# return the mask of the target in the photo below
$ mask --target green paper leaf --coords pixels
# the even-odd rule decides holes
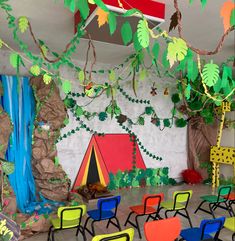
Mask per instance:
[[[43,80],[46,85],[50,84],[52,80],[52,77],[48,74],[47,73],[43,75]]]
[[[187,100],[191,99],[190,98],[191,89],[191,85],[189,83],[185,89],[185,92],[184,93]]]
[[[85,74],[83,70],[82,70],[78,72],[78,78],[80,83],[83,84],[85,79]]]
[[[145,124],[145,120],[144,117],[140,116],[138,119],[138,121],[137,121],[139,125],[144,125]]]
[[[235,9],[233,9],[231,13],[230,20],[230,25],[233,26],[235,25]]]
[[[219,74],[219,66],[215,64],[214,65],[212,61],[211,62],[211,63],[206,64],[203,69],[202,72],[203,78],[206,85],[210,87],[214,85],[218,80]]]
[[[99,120],[102,121],[106,120],[107,118],[108,117],[106,112],[100,112],[98,115]]]
[[[3,42],[1,38],[0,40],[0,50],[2,48],[3,44]]]
[[[164,119],[163,121],[164,127],[170,127],[171,124],[169,119]]]
[[[136,13],[140,13],[140,11],[138,9],[134,8],[131,9],[127,11],[121,16],[126,17],[127,17],[131,16]]]
[[[137,27],[137,32],[138,40],[140,44],[143,48],[147,48],[149,45],[149,40],[150,42],[149,35],[148,24],[146,20],[147,19],[142,19],[140,20],[139,21]]]
[[[35,76],[39,76],[41,71],[40,67],[38,65],[34,65],[30,68],[30,72]]]
[[[134,45],[134,47],[137,53],[138,52],[142,49],[142,47],[139,42],[137,34],[137,32],[135,32],[133,39]]]
[[[178,93],[176,93],[172,95],[171,99],[174,104],[178,103],[179,101],[180,103],[180,97]]]
[[[167,58],[167,49],[163,52],[162,59],[162,63],[164,67],[164,68],[168,69],[170,66],[170,64]]]
[[[109,79],[112,83],[113,82],[116,80],[116,75],[114,70],[112,70],[114,69],[110,70],[109,75]]]
[[[59,159],[57,155],[54,159],[55,166],[59,166]]]
[[[217,93],[221,90],[222,86],[220,85],[222,85],[222,81],[220,77],[219,76],[218,80],[213,86],[214,91]]]
[[[71,82],[68,80],[64,80],[66,81],[63,81],[62,85],[62,89],[65,94],[69,94],[67,93],[71,92],[72,86],[71,87]]]
[[[77,6],[83,19],[86,19],[88,17],[90,9],[89,8],[87,0],[77,0],[79,1],[75,1],[77,2]]]
[[[155,59],[158,59],[159,52],[160,48],[160,46],[158,42],[155,42],[153,47],[152,50],[153,55]]]
[[[10,64],[11,64],[13,68],[17,68],[19,55],[16,53],[11,53],[10,56]]]
[[[175,125],[180,128],[182,128],[186,126],[187,124],[187,123],[183,118],[179,118],[181,119],[177,119],[175,122]]]
[[[83,107],[77,106],[76,105],[75,112],[76,117],[81,117],[79,116],[83,115],[84,112],[82,108]]]
[[[23,16],[19,18],[18,22],[18,26],[21,32],[22,33],[23,33],[28,29],[29,25],[29,23],[27,17]]]
[[[117,23],[116,17],[114,13],[112,12],[111,11],[108,15],[108,20],[110,33],[112,36],[115,31],[116,31]]]
[[[204,9],[207,3],[207,0],[200,0],[201,2],[202,8]]]
[[[147,71],[148,70],[145,69],[141,70],[139,74],[139,78],[141,81],[145,80],[145,79],[147,75]]]
[[[109,10],[105,4],[104,4],[102,0],[94,0],[95,4],[99,7],[106,12],[109,12]]]
[[[173,42],[171,42],[168,44],[167,53],[167,59],[169,60],[170,66],[171,67],[173,66],[176,61],[182,61],[185,57],[187,53],[188,49],[186,42],[182,39],[181,38],[177,38],[173,37]]]
[[[145,114],[149,115],[153,114],[154,110],[151,106],[149,106],[145,108]]]
[[[127,21],[122,25],[121,32],[122,39],[125,45],[126,45],[131,42],[132,38],[132,29],[130,23]]]

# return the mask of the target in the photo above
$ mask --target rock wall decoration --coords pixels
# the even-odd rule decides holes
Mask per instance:
[[[60,134],[60,130],[64,125],[64,121],[67,116],[67,113],[63,102],[60,96],[59,90],[53,81],[48,84],[45,84],[42,77],[31,77],[30,83],[33,88],[36,101],[36,113],[34,134],[32,148],[32,167],[37,189],[45,198],[56,201],[63,201],[67,200],[70,186],[70,181],[58,162],[57,153],[55,142]]]

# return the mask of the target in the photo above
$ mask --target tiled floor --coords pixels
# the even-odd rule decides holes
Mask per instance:
[[[158,187],[125,189],[116,192],[116,194],[120,194],[122,198],[121,203],[119,207],[118,214],[119,219],[123,229],[125,228],[123,225],[126,219],[129,212],[128,206],[133,205],[140,203],[142,198],[143,194],[148,193],[153,193],[164,192],[166,199],[172,198],[173,192],[177,190],[186,190],[193,189],[193,196],[190,201],[188,209],[192,220],[193,226],[198,226],[201,220],[207,218],[212,218],[209,214],[199,211],[195,215],[194,212],[200,201],[199,196],[206,194],[210,194],[213,192],[211,187],[206,185],[178,185],[176,186],[164,186]],[[56,232],[55,237],[56,241],[68,241],[83,240],[82,236],[75,237],[76,230],[69,230],[65,231]],[[106,222],[102,223],[96,224],[95,229],[97,234],[103,234],[108,233],[115,232],[118,230],[110,225],[109,229],[106,229]],[[232,241],[232,232],[227,230],[223,229],[220,235],[220,239],[224,241]],[[40,241],[47,240],[47,233],[42,233],[44,234],[38,234],[26,240],[28,241]],[[217,217],[222,216],[230,216],[226,211],[221,209],[217,209],[215,213]],[[182,217],[181,218],[183,228],[189,227],[188,220]],[[137,241],[141,240],[138,237],[138,236],[136,231],[134,240]],[[93,238],[87,233],[87,240],[89,241]],[[87,207],[90,209],[94,208],[94,204]],[[141,228],[143,235],[143,222]],[[145,218],[141,221],[144,222]],[[143,237],[142,240],[146,240]]]

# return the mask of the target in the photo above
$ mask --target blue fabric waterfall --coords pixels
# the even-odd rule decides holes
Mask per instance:
[[[12,186],[16,195],[18,208],[23,212],[25,212],[30,203],[36,201],[36,194],[34,178],[33,178],[31,166],[31,157],[32,135],[33,125],[35,113],[35,103],[33,95],[31,86],[29,84],[29,79],[26,77],[20,78],[19,85],[18,84],[18,79],[14,76],[1,76],[4,93],[2,100],[2,104],[4,109],[9,115],[12,121],[14,128],[10,138],[10,143],[6,155],[6,159],[10,161],[15,163],[15,171],[13,174],[9,175],[9,179]]]
[[[10,139],[10,141],[6,155],[7,160],[15,163],[15,172],[9,176],[10,183],[14,190],[17,201],[17,205],[21,212],[26,213],[32,213],[36,211],[40,214],[43,213],[49,213],[62,204],[63,203],[55,202],[45,199],[39,192],[40,202],[37,201],[35,183],[32,171],[31,163],[32,141],[33,127],[35,115],[35,103],[32,89],[29,83],[29,78],[25,77],[19,79],[19,84],[16,76],[9,76],[1,75],[0,80],[2,83],[4,94],[0,101],[4,109],[9,115],[14,127]]]

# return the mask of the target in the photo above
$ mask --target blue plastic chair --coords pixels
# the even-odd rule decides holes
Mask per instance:
[[[191,228],[185,229],[181,231],[180,236],[183,237],[179,240],[181,241],[184,240],[188,241],[192,241],[211,240],[218,240],[219,235],[221,230],[223,226],[225,221],[225,217],[221,217],[219,218],[208,220],[202,220],[200,226],[201,227]]]
[[[95,236],[95,234],[94,223],[97,222],[105,220],[108,220],[108,222],[106,226],[106,228],[108,228],[110,223],[112,224],[119,229],[120,232],[121,230],[121,229],[119,221],[117,217],[116,217],[118,205],[119,205],[121,198],[121,196],[113,196],[115,197],[104,198],[98,199],[97,204],[97,209],[93,210],[87,211],[88,217],[85,223],[84,228],[87,231],[93,236]],[[92,219],[91,225],[92,231],[87,228],[88,220]],[[116,223],[114,222],[113,221],[114,218],[116,221]]]

